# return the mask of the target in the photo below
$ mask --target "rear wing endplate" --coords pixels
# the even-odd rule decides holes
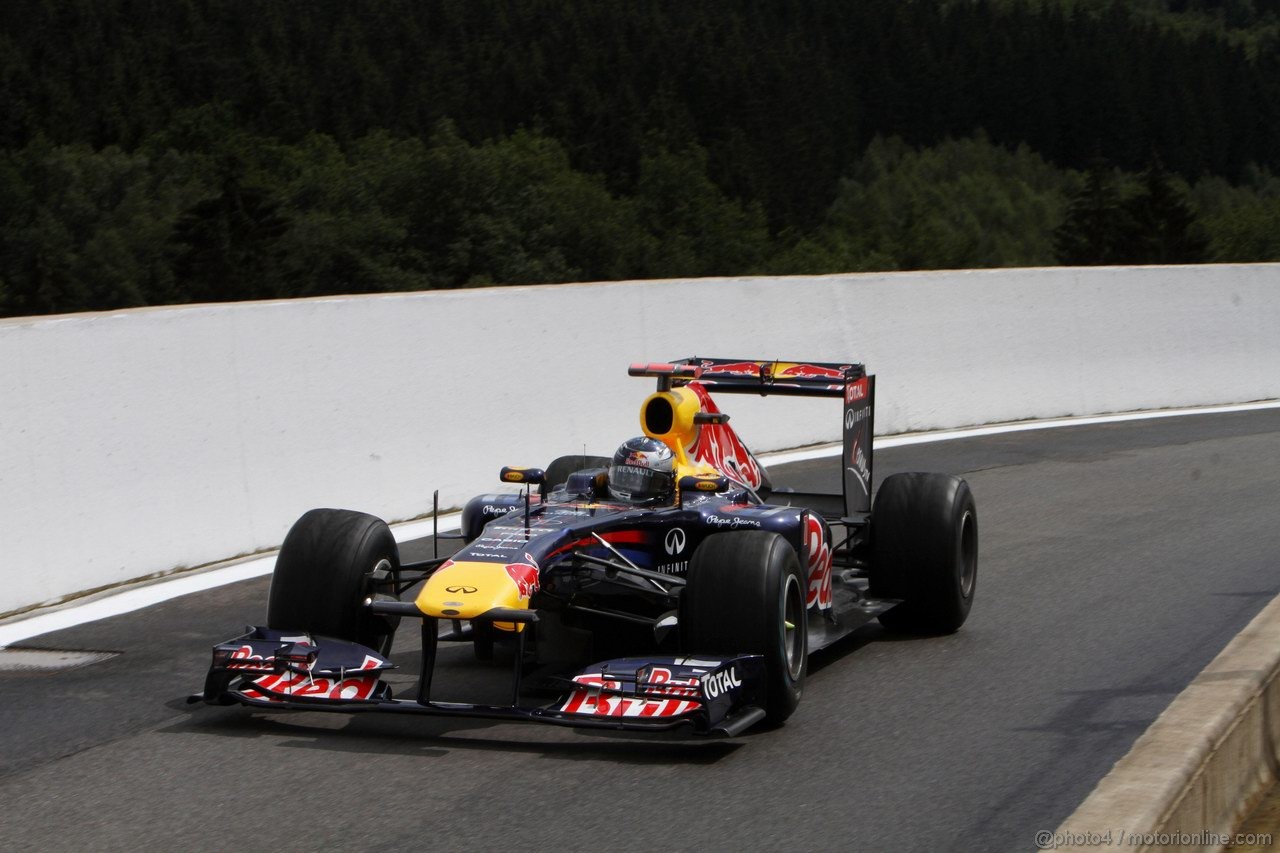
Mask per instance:
[[[874,375],[865,375],[847,383],[844,392],[842,447],[842,478],[846,512],[846,517],[852,517],[857,513],[870,513],[871,507],[875,380]]]

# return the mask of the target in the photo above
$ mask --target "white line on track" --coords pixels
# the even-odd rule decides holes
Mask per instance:
[[[233,564],[119,589],[15,619],[0,625],[0,648],[39,635],[142,609],[175,598],[266,575],[273,571],[276,554],[271,553]],[[877,437],[874,447],[881,449],[1019,432],[1206,414],[1218,414],[1280,408],[1280,399],[1241,404],[1144,411],[1107,415],[1014,422],[976,427]],[[785,464],[839,455],[840,443],[762,454],[760,459],[772,464]],[[391,525],[396,541],[403,542],[429,535],[434,527],[431,518]],[[440,515],[439,528],[442,532],[457,530],[461,513]]]

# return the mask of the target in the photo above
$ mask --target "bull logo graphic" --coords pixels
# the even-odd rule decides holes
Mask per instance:
[[[505,570],[518,587],[520,600],[527,600],[537,591],[539,584],[539,570],[533,558],[527,552],[524,559],[528,562],[507,564]]]

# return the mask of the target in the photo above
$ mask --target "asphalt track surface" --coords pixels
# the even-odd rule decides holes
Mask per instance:
[[[804,702],[788,724],[726,741],[660,740],[586,733],[554,727],[377,715],[262,712],[181,704],[201,684],[211,645],[262,616],[268,582],[265,578],[173,600],[146,610],[34,638],[23,646],[120,651],[109,661],[57,674],[0,674],[0,846],[28,850],[181,850],[212,847],[253,850],[566,849],[1032,850],[1035,831],[1056,828],[1182,688],[1280,589],[1280,411],[1271,410],[1026,432],[881,451],[876,457],[876,479],[898,470],[941,470],[966,475],[978,500],[982,560],[974,611],[958,635],[901,639],[872,625],[813,658]],[[835,488],[833,459],[785,468],[792,484]],[[491,676],[458,647],[448,672]]]

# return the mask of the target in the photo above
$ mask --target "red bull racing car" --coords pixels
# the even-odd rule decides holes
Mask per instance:
[[[781,723],[795,710],[803,692],[809,655],[877,617],[886,628],[916,633],[953,633],[966,620],[975,591],[979,535],[974,500],[964,479],[942,474],[908,473],[887,477],[871,502],[875,381],[860,364],[690,358],[668,363],[631,365],[630,375],[657,379],[657,390],[641,403],[641,435],[624,443],[612,457],[565,456],[542,468],[503,468],[499,477],[523,492],[478,495],[462,511],[461,547],[450,556],[403,563],[388,525],[373,516],[345,510],[312,509],[292,527],[276,560],[265,624],[216,647],[203,692],[192,701],[281,709],[362,710],[477,717],[649,731],[685,727],[697,734],[735,735],[762,721]],[[711,394],[830,396],[843,402],[842,494],[815,494],[777,486],[728,423]],[[441,643],[470,643],[484,660],[501,644],[512,657],[510,703],[446,702],[432,696]],[[420,621],[420,670],[411,686],[392,684],[391,644],[402,619]]]

